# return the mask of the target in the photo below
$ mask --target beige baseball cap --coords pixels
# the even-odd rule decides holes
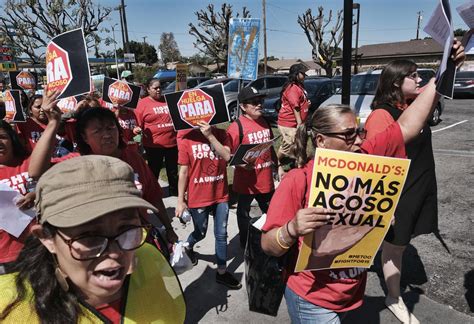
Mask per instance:
[[[155,207],[141,198],[141,192],[136,186],[134,181],[135,177],[132,168],[126,163],[116,158],[99,155],[89,155],[77,157],[58,163],[41,176],[37,184],[35,205],[37,210],[39,223],[48,223],[57,227],[72,227],[89,222],[111,212],[128,208],[145,208],[157,211]]]

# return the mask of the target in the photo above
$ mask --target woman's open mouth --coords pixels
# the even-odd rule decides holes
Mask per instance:
[[[118,267],[116,268],[108,268],[95,271],[92,273],[95,284],[100,287],[106,289],[111,289],[115,288],[120,287],[124,278],[126,274],[123,267]]]

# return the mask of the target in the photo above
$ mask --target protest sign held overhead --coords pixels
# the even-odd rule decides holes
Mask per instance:
[[[308,207],[319,207],[331,211],[331,219],[324,225],[304,237],[304,241],[299,254],[295,271],[315,270],[356,267],[369,268],[389,228],[403,188],[411,160],[367,155],[317,148],[315,157],[309,196]]]
[[[77,105],[80,100],[80,96],[74,96],[70,97],[64,98],[58,101],[57,105],[63,114],[71,114],[75,112],[76,110]]]
[[[258,70],[258,49],[259,43],[260,21],[259,19],[251,18],[231,18],[229,26],[228,65],[228,77],[241,79],[254,80],[257,78]]]
[[[8,122],[25,122],[26,120],[21,102],[20,91],[16,90],[8,90],[4,92],[3,100],[4,102],[4,108],[2,108],[3,112],[0,112],[0,116],[4,116],[2,118]]]
[[[168,94],[165,95],[166,100],[175,130],[182,130],[186,129],[197,128],[199,122],[205,122],[211,125],[219,124],[229,121],[229,115],[222,84],[217,84],[196,89],[192,89]]]
[[[66,98],[72,96],[88,93],[91,89],[90,80],[90,72],[84,36],[82,29],[78,29],[69,31],[54,37],[48,45],[46,51],[46,62],[47,84],[47,89],[49,93],[56,91],[60,92],[58,99]]]
[[[175,91],[182,91],[187,89],[187,82],[188,68],[187,64],[177,64],[176,67],[176,82]]]
[[[138,86],[128,83],[128,82],[106,77],[105,76],[104,80],[102,92],[102,97],[104,101],[110,103],[114,105],[121,106],[133,109],[137,107],[138,102],[141,88]]]
[[[37,86],[37,73],[33,72],[25,71],[15,71],[13,72],[9,72],[11,87],[14,90],[35,90]]]

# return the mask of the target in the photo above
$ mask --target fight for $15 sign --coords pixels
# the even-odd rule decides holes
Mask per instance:
[[[315,270],[356,267],[369,268],[389,228],[404,185],[410,164],[410,160],[323,149],[317,148],[312,175],[308,207],[321,207],[331,212],[331,218],[326,224],[305,236],[299,255],[295,271]]]
[[[60,91],[59,99],[82,94],[89,92],[91,88],[89,64],[87,55],[87,51],[84,36],[82,29],[75,29],[59,35],[53,38],[48,45],[46,51],[47,92],[50,93],[54,91]]]
[[[229,121],[229,115],[222,84],[219,84],[167,94],[165,96],[175,130],[182,130],[186,129],[197,128],[199,122],[205,122],[211,125],[219,124]]]

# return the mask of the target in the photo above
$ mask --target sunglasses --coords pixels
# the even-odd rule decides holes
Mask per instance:
[[[99,258],[109,247],[111,243],[115,241],[121,250],[126,251],[132,251],[142,246],[146,239],[150,226],[136,226],[127,229],[112,237],[97,235],[82,235],[78,237],[69,239],[65,238],[58,230],[57,232],[58,236],[69,246],[71,256],[78,261],[84,261]]]
[[[255,106],[262,105],[264,101],[263,99],[257,98],[255,99],[251,99],[247,101],[245,101],[245,104],[249,104]]]
[[[406,76],[406,77],[411,79],[413,80],[417,80],[419,77],[419,75],[417,71],[413,72]]]
[[[337,132],[321,133],[324,135],[337,138],[344,140],[347,144],[353,144],[358,136],[363,140],[366,138],[366,130],[362,128],[353,128],[347,130],[343,132]]]

